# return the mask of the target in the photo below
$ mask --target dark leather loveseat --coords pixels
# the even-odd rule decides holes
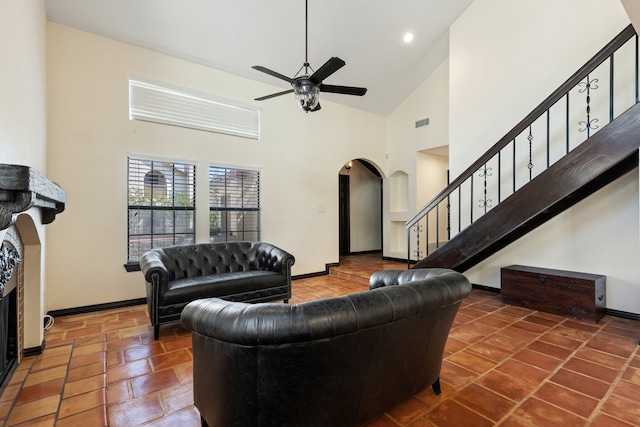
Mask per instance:
[[[233,301],[258,302],[281,300],[287,302],[291,295],[291,266],[296,262],[292,255],[273,245],[263,242],[233,242],[184,245],[153,249],[142,256],[140,260],[140,266],[145,278],[148,309],[151,322],[154,328],[154,337],[158,340],[160,324],[178,321],[183,308],[191,301],[202,298],[215,297]]]
[[[471,292],[471,285],[463,274],[443,269],[376,272],[371,278],[371,291],[289,305],[272,303],[255,305],[225,301],[216,298],[194,301],[184,309],[181,320],[184,327],[192,330],[193,354],[194,402],[201,415],[203,426],[276,427],[288,426],[315,427],[359,426],[375,418],[394,406],[430,386],[439,395],[440,389],[439,377],[444,349],[450,328],[463,298]]]

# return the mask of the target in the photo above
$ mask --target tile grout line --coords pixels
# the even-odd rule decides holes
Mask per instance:
[[[33,367],[34,362],[32,360],[31,366],[27,369],[24,370],[27,372],[21,382],[15,395],[12,400],[8,413],[3,425],[7,425],[13,412],[17,405],[16,404],[19,397],[24,387],[24,383],[26,382]],[[17,368],[13,375],[16,376]],[[23,361],[24,364],[24,358]],[[6,393],[6,388],[5,391]]]
[[[60,392],[60,398],[58,402],[58,406],[56,411],[54,415],[54,426],[56,425],[59,419],[59,416],[63,401],[64,396],[64,392],[66,387],[69,374],[72,357],[74,349],[75,349],[76,339],[73,339],[70,344],[71,344],[71,349],[66,367],[66,370],[61,391]],[[67,331],[65,331],[64,337],[66,338]]]
[[[636,347],[627,358],[624,364],[619,370],[615,380],[611,384],[604,396],[600,399],[598,403],[595,407],[588,421],[593,421],[593,417],[601,413],[601,410],[605,403],[613,393],[614,390],[619,383],[622,379],[622,377],[633,361],[638,353],[639,349],[637,345]],[[612,414],[606,413],[611,417],[621,421],[626,422]]]
[[[579,375],[584,376],[602,382],[606,382],[581,372],[575,371],[564,367],[568,362],[574,358],[581,360],[586,360],[576,356],[580,350],[586,348],[589,341],[594,338],[600,333],[607,333],[603,330],[611,321],[611,319],[606,319],[606,323],[601,324],[598,330],[591,333],[591,336],[588,341],[583,341],[572,353],[562,360],[560,364],[541,382],[506,415],[497,423],[502,423],[508,419],[508,416],[515,415],[515,411],[527,400],[532,397],[547,383],[553,383],[564,389],[578,393],[586,397],[596,399],[595,397],[567,387],[563,385],[552,382],[551,379],[559,370],[563,368]],[[624,365],[620,370],[615,380],[610,383],[607,391],[603,397],[598,399],[598,403],[587,417],[582,416],[576,413],[546,400],[542,400],[546,403],[565,412],[569,412],[585,420],[585,424],[593,421],[593,418],[601,414],[600,409],[608,397],[612,394],[615,387],[626,369],[631,363],[638,350],[637,347],[627,359]],[[551,333],[557,328],[566,322],[576,319],[567,318],[545,333]],[[618,420],[613,414],[607,414]],[[595,362],[590,362],[598,365],[602,364]],[[535,341],[541,340],[539,336]],[[595,351],[601,352],[599,349]]]
[[[472,381],[460,387],[448,396],[446,400],[452,399],[464,390],[468,388],[471,383],[475,383],[479,379],[485,377],[488,373],[493,372],[496,368],[504,363],[504,360],[486,371],[482,373],[478,373],[478,376]],[[453,355],[461,353],[466,350],[478,341],[471,343],[465,343],[466,345],[457,351],[444,358],[449,362],[464,369],[469,369],[453,361],[447,360]],[[491,336],[516,323],[523,320],[525,318],[524,317],[513,321],[502,327],[497,329],[487,336]],[[456,402],[489,422],[495,422],[482,414],[458,401]],[[497,312],[501,311],[503,307],[500,307],[491,312],[484,312],[485,314],[473,320],[474,322]],[[420,417],[423,417],[436,409],[439,405],[434,405],[420,415]],[[465,306],[465,308],[471,308],[479,302],[474,302]],[[473,354],[486,359],[491,360],[485,357],[472,352]],[[457,326],[460,327],[464,326],[464,323]],[[508,400],[513,401],[512,399],[507,397]],[[513,403],[517,405],[518,401]],[[485,298],[482,302],[486,301],[486,298]],[[513,354],[508,358],[509,360]]]
[[[503,417],[496,421],[491,420],[460,402],[456,402],[480,416],[498,425],[502,423],[512,416],[517,416],[516,411],[525,402],[530,398],[534,396],[537,391],[549,381],[567,362],[571,358],[575,357],[578,352],[585,347],[588,341],[584,341],[569,355],[563,359],[562,363],[560,364],[546,376],[544,381],[542,381],[518,402],[514,402],[511,398],[504,396],[515,404]],[[527,321],[526,318],[537,313],[544,313],[537,311],[530,311],[532,312],[498,329],[489,335],[493,335],[521,321]],[[557,408],[571,413],[589,422],[595,414],[597,415],[596,409],[600,406],[595,407],[588,419],[582,416],[545,400],[545,402]],[[503,360],[488,370],[480,374],[473,382],[474,383],[479,379],[488,375],[488,373],[495,371],[500,366],[506,362]],[[608,318],[606,322],[600,325],[598,330],[590,333],[592,339],[606,327],[611,322]],[[551,329],[544,332],[544,334],[551,333],[560,326],[573,319],[569,318],[565,318]],[[524,348],[535,342],[540,341],[543,335],[538,333],[536,338],[529,342]],[[448,398],[453,398],[463,390],[467,388],[470,384],[466,384]],[[473,320],[475,321],[497,312],[501,311],[503,306],[492,312],[485,314],[479,318]],[[467,345],[454,354],[467,350],[473,343],[467,343]],[[510,360],[520,349],[513,352],[507,360]],[[538,367],[524,362],[522,362],[537,369],[542,369]],[[617,381],[610,386],[611,391],[617,383]],[[478,302],[467,305],[472,308]],[[632,358],[628,358],[627,364],[631,363]],[[540,354],[545,354],[534,350],[530,350]],[[585,375],[579,372],[576,372],[580,375]],[[425,414],[427,414],[431,411],[426,411]],[[563,385],[558,385],[560,386],[566,389]],[[454,362],[449,362],[459,365]]]
[[[543,381],[541,381],[526,395],[502,418],[498,421],[497,425],[501,424],[511,416],[519,416],[515,413],[522,405],[524,403],[534,396],[540,389],[548,383],[551,379],[566,363],[569,358],[574,357],[580,349],[581,349],[588,343],[584,341],[568,356],[564,358],[562,362],[547,375]],[[585,418],[565,409],[550,402],[544,401],[547,403],[563,411],[572,413],[581,418]],[[550,333],[570,319],[563,319],[563,320],[545,333]],[[539,340],[543,336],[539,334],[537,338],[529,343],[530,344]],[[536,368],[540,369],[533,365],[529,365]],[[591,338],[595,336],[593,332]],[[588,418],[584,420],[587,422]],[[567,388],[561,385],[563,388]],[[538,311],[533,312],[537,313]]]

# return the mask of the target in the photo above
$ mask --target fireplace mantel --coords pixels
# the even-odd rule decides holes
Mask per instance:
[[[6,229],[14,222],[17,215],[33,207],[39,207],[41,211],[42,223],[47,224],[53,222],[57,214],[65,210],[66,198],[66,192],[57,185],[43,176],[36,169],[26,166],[7,164],[0,164],[0,230]]]

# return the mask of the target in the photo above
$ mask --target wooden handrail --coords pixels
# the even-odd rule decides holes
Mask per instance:
[[[599,66],[617,50],[636,34],[635,28],[630,24],[555,91],[543,101],[530,113],[510,131],[455,179],[409,220],[404,224],[408,230],[419,221],[423,216],[434,208],[456,189],[464,183],[470,176],[487,163],[501,150],[515,138],[523,132],[527,127],[541,116],[593,71]]]

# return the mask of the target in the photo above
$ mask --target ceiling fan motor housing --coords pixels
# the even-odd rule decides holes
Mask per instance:
[[[261,66],[254,66],[251,68],[288,82],[292,85],[293,89],[257,98],[255,100],[260,101],[268,99],[293,92],[297,103],[306,112],[320,110],[319,95],[321,91],[341,94],[363,96],[368,89],[357,87],[329,85],[323,85],[323,81],[345,65],[345,61],[337,57],[333,57],[328,60],[316,71],[309,75],[309,71],[310,65],[308,61],[307,48],[308,33],[307,6],[308,1],[305,0],[305,61],[302,67],[296,75],[292,78]],[[304,68],[304,74],[299,76],[298,75]]]

